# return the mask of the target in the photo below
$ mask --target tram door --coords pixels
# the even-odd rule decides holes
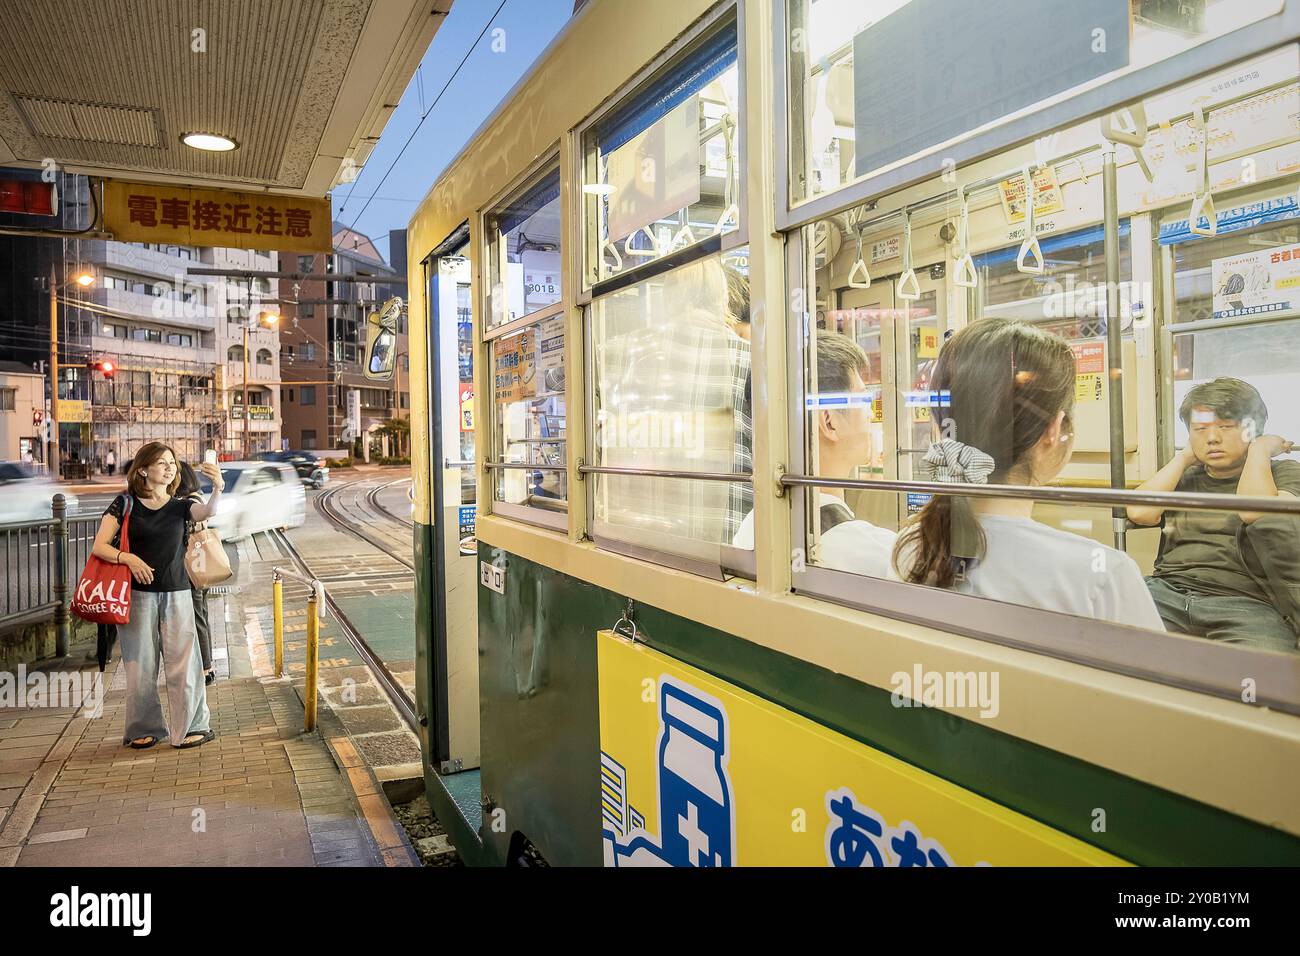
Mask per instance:
[[[868,289],[842,288],[839,293],[839,308],[829,315],[827,328],[850,335],[867,354],[872,371],[867,387],[877,393],[873,408],[871,460],[860,469],[859,477],[906,480],[919,478],[915,467],[931,442],[931,407],[928,403],[929,380],[948,326],[943,266],[932,271],[930,267],[916,269],[916,285],[902,289],[909,297],[899,296],[899,275],[875,278]],[[911,495],[905,501],[892,494],[849,491],[845,498],[859,517],[882,527],[895,528],[924,504],[921,496]]]
[[[473,423],[461,411],[472,407],[473,367],[471,312],[471,269],[466,243],[457,238],[431,261],[429,299],[430,436],[433,538],[430,663],[421,671],[432,675],[425,708],[430,764],[443,775],[479,767],[479,690],[478,681],[477,561],[473,527],[476,503]]]

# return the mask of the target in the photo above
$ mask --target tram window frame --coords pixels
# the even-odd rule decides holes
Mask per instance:
[[[1116,70],[997,119],[950,140],[928,145],[826,192],[800,194],[795,185],[801,176],[806,183],[809,171],[802,156],[804,131],[812,116],[805,107],[803,83],[802,48],[792,42],[792,24],[802,22],[792,15],[791,5],[809,0],[774,0],[771,50],[774,99],[776,181],[775,212],[777,228],[784,232],[813,223],[845,207],[863,203],[916,182],[927,180],[1040,135],[1042,129],[1058,129],[1113,111],[1115,105],[1139,101],[1154,90],[1175,87],[1229,64],[1259,55],[1279,45],[1279,38],[1300,37],[1300,4],[1279,0],[1281,9],[1161,59]]]
[[[536,396],[522,397],[511,402],[498,402],[496,380],[497,349],[523,336],[533,336],[534,383],[545,383],[544,370],[538,369],[537,364],[540,360],[542,327],[548,323],[558,323],[566,339],[567,335],[565,311],[548,309],[546,315],[533,319],[521,328],[516,321],[508,329],[496,330],[487,343],[488,374],[485,378],[491,381],[489,462],[498,464],[507,463],[506,444],[531,446],[536,442],[526,437],[506,443],[503,436],[502,406],[540,400]],[[548,508],[523,502],[505,500],[506,486],[515,476],[524,475],[526,483],[535,475],[544,475],[541,471],[534,472],[519,468],[487,468],[492,513],[552,530],[567,531],[570,497],[574,492],[568,469],[568,430],[565,426],[563,436],[544,443],[535,440],[540,446],[553,445],[560,446],[560,462],[541,462],[548,468],[561,467],[565,470],[550,472],[563,476],[564,493],[563,508]],[[567,351],[563,345],[559,351],[565,384],[559,392],[543,396],[547,398],[560,397],[564,403],[561,419],[566,420],[570,412],[567,387]],[[545,420],[558,417],[543,413]]]
[[[899,620],[952,632],[990,643],[1018,648],[1160,683],[1188,687],[1225,698],[1241,700],[1241,688],[1233,674],[1258,675],[1256,703],[1300,714],[1300,654],[1271,653],[1264,659],[1253,649],[1079,616],[827,567],[797,557],[791,567],[791,590],[795,593]],[[791,473],[809,475],[808,428],[805,407],[808,353],[806,337],[816,331],[810,313],[795,312],[792,304],[786,316],[788,415],[788,459]],[[810,227],[787,234],[784,265],[788,288],[806,288],[811,275]],[[809,500],[816,487],[795,484],[788,489],[792,542],[798,556],[803,556],[809,539]],[[879,489],[878,494],[901,495],[901,491]],[[1086,495],[1089,489],[1073,488]]]
[[[531,332],[539,338],[542,324],[559,321],[567,329],[565,257],[569,220],[565,204],[559,144],[555,144],[540,160],[532,164],[485,207],[477,217],[483,261],[489,264],[477,302],[481,313],[489,319],[481,324],[480,341],[487,372],[481,380],[490,383],[491,393],[487,405],[486,486],[492,514],[553,531],[568,531],[569,496],[573,493],[567,467],[568,449],[567,427],[563,438],[554,443],[564,446],[565,508],[558,510],[504,500],[504,488],[511,476],[527,473],[524,469],[490,467],[507,461],[502,436],[501,410],[496,399],[495,375],[496,353],[502,342]],[[501,233],[493,222],[496,214],[541,188],[552,176],[555,180],[560,220],[560,232],[557,251],[560,256],[560,300],[513,319],[492,323],[493,293],[504,265],[506,252]],[[564,419],[570,414],[567,387],[564,393]],[[567,369],[567,349],[561,349],[561,359]],[[508,308],[508,292],[503,299]]]
[[[734,546],[730,542],[714,544],[684,535],[639,532],[635,535],[625,530],[620,535],[620,524],[598,521],[597,496],[602,482],[608,478],[627,481],[691,481],[683,478],[666,478],[654,473],[610,476],[594,472],[587,476],[586,502],[590,536],[598,548],[718,580],[737,575],[753,580],[757,571],[756,551]],[[724,260],[748,255],[748,247],[728,251],[706,248],[670,269],[642,277],[636,284],[625,284],[595,299],[584,308],[583,333],[585,374],[586,460],[600,466],[605,460],[597,451],[598,393],[597,351],[608,339],[598,345],[593,329],[596,311],[604,302],[634,286],[644,286],[656,279],[675,275],[714,259],[722,270]],[[743,482],[716,482],[727,490],[728,510],[731,499],[730,490]],[[749,438],[751,456],[754,438],[752,405],[749,412],[751,418]],[[706,469],[679,468],[674,470],[708,473]],[[752,471],[746,476],[738,472],[736,477],[748,477],[751,488],[754,476]],[[702,484],[716,484],[705,479],[694,479]],[[629,433],[638,426],[629,424]],[[653,424],[647,430],[654,432]]]
[[[563,259],[565,243],[565,221],[559,152],[557,146],[539,163],[535,164],[521,177],[522,183],[513,185],[483,213],[481,219],[484,242],[484,261],[488,266],[482,298],[486,320],[483,324],[485,340],[499,334],[509,334],[510,329],[525,328],[535,322],[563,312],[565,281]],[[521,215],[514,208],[520,203],[537,198],[538,194],[549,194],[553,188],[554,195],[534,211],[534,215],[554,204],[559,220],[554,254],[558,257],[556,276],[559,296],[556,301],[510,318],[512,284],[502,277],[508,275],[507,235],[498,228],[500,217],[505,214]],[[514,225],[521,226],[533,217],[527,216]]]
[[[577,177],[576,197],[581,254],[577,258],[577,304],[586,306],[592,297],[638,281],[719,248],[726,252],[749,244],[747,203],[748,189],[747,85],[746,6],[738,0],[723,0],[614,93],[607,104],[584,120],[573,132]],[[599,203],[604,194],[588,192],[588,187],[600,189],[598,134],[601,124],[627,111],[693,55],[728,31],[734,32],[737,87],[735,142],[736,162],[736,213],[733,226],[657,256],[608,276],[603,275],[603,251],[599,243]]]

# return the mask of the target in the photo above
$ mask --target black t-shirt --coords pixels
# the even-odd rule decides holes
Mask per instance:
[[[140,558],[153,569],[154,577],[150,584],[141,584],[133,579],[131,585],[133,589],[146,592],[166,592],[190,590],[191,585],[183,564],[186,522],[194,504],[192,500],[172,497],[158,509],[147,507],[139,497],[132,494],[133,502],[128,524],[128,551]],[[114,515],[120,523],[124,508],[124,495],[119,495],[113,499],[105,513]]]

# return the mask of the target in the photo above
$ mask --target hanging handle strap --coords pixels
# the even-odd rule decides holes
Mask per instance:
[[[1025,200],[1025,225],[1026,235],[1020,247],[1016,261],[1018,271],[1027,274],[1044,274],[1045,265],[1039,241],[1036,235],[1035,194],[1033,179],[1034,166],[1026,165],[1024,171],[1026,193]],[[1028,259],[1032,255],[1035,263],[1030,264]]]
[[[961,254],[956,260],[953,278],[954,285],[965,288],[975,288],[978,284],[978,274],[975,269],[969,250],[969,216],[968,201],[964,192],[964,187],[959,186],[957,190],[957,198],[959,205],[959,219],[957,239],[957,248]]]
[[[1217,235],[1217,219],[1210,187],[1208,154],[1209,138],[1208,127],[1202,105],[1194,104],[1191,122],[1192,127],[1200,131],[1202,138],[1201,148],[1197,155],[1197,186],[1189,213],[1189,233],[1203,237],[1213,237]],[[1199,225],[1202,217],[1206,217],[1207,225],[1203,228]]]
[[[902,256],[904,269],[898,280],[895,293],[898,298],[907,301],[914,301],[919,299],[921,295],[916,274],[912,266],[912,244],[910,211],[904,210],[904,224]]]
[[[850,288],[859,289],[869,289],[871,285],[871,276],[862,255],[862,235],[859,228],[857,239],[857,257],[850,270],[847,283]]]

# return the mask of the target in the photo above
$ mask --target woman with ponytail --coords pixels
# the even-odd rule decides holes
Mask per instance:
[[[986,318],[965,327],[943,346],[929,387],[937,402],[932,415],[937,433],[920,466],[922,481],[984,484],[1045,485],[1057,477],[1070,458],[1074,438],[1071,419],[1075,387],[1075,357],[1064,339],[1025,323]],[[1033,500],[1013,498],[971,498],[935,495],[899,536],[894,551],[894,571],[902,581],[940,587],[987,598],[1158,630],[1164,628],[1137,565],[1128,555],[1089,539],[1040,524],[1032,518]]]

